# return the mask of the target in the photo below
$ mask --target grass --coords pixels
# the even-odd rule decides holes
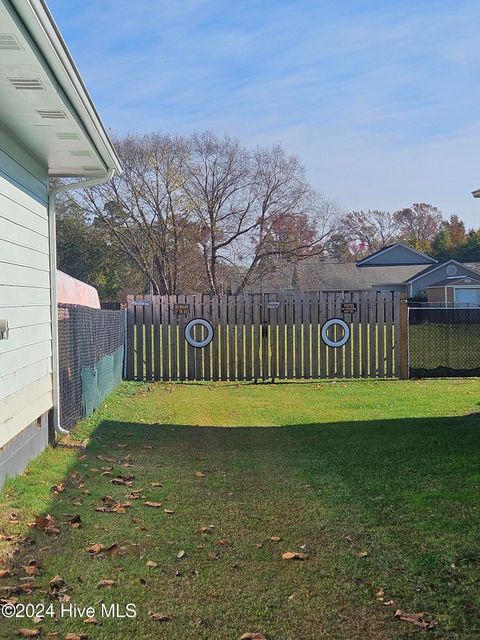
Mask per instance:
[[[49,579],[59,573],[70,588],[71,604],[96,606],[101,627],[83,623],[85,616],[42,621],[42,638],[49,632],[85,632],[89,639],[127,639],[235,640],[247,631],[263,631],[269,640],[384,640],[417,638],[419,629],[394,617],[395,609],[423,613],[438,624],[428,637],[469,640],[480,637],[479,583],[480,575],[480,486],[479,380],[458,380],[283,384],[273,385],[211,384],[124,384],[93,417],[80,425],[73,438],[88,441],[86,450],[50,449],[29,466],[27,473],[8,482],[1,495],[0,530],[29,537],[11,557],[11,543],[0,542],[0,552],[17,576],[0,579],[0,586],[18,585],[25,573],[21,566],[34,559],[42,569],[35,581],[39,589],[19,601],[52,602],[58,613],[61,604],[47,597]],[[36,514],[50,512],[60,523],[79,513],[84,527],[77,530],[62,524],[58,538],[25,526]],[[137,605],[136,619],[100,619],[100,602]],[[95,512],[105,494],[132,505],[125,514]],[[126,499],[132,488],[109,483],[119,473],[136,475],[132,489],[143,489],[144,500]],[[91,557],[85,549],[91,543],[119,544],[120,555]],[[28,620],[1,622],[0,638],[14,638],[18,627],[39,627]],[[306,561],[281,560],[284,550],[307,553]],[[110,589],[97,588],[98,581],[112,579],[116,584]],[[65,481],[65,490],[54,496],[49,487]],[[158,623],[148,612],[166,614],[171,620]],[[163,502],[160,509],[144,506],[146,500]],[[386,607],[375,595],[377,589],[385,591]],[[115,457],[114,465],[97,457]],[[269,542],[270,535],[281,537],[281,542]],[[101,475],[113,465],[112,475]],[[159,566],[146,567],[149,559]],[[214,524],[207,534],[200,530]]]

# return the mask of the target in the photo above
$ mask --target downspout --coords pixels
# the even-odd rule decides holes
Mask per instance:
[[[60,422],[60,389],[59,366],[58,333],[57,283],[56,282],[57,260],[56,241],[56,222],[55,218],[56,208],[55,204],[56,196],[62,192],[90,187],[107,182],[115,175],[115,169],[109,169],[105,176],[98,178],[94,178],[63,185],[49,190],[48,199],[48,214],[50,261],[51,317],[52,329],[53,399],[53,425],[56,433],[62,435],[68,435],[69,431],[61,427]]]

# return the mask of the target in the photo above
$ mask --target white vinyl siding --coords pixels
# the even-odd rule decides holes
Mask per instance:
[[[52,361],[48,225],[46,169],[42,168],[9,138],[0,132],[0,319],[9,320],[9,336],[7,340],[0,340],[0,448],[49,409],[52,405]]]

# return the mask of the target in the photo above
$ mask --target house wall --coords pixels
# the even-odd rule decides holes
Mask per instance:
[[[446,269],[449,263],[448,262],[420,277],[411,283],[411,289],[410,296],[414,296],[417,292],[426,290],[428,286],[446,280],[448,276]],[[463,275],[467,275],[471,277],[471,271],[469,270],[462,271],[462,265],[456,265],[458,270],[458,279]]]
[[[46,414],[52,406],[52,338],[51,325],[48,210],[48,171],[33,159],[9,137],[0,130],[0,319],[9,320],[9,339],[0,340],[0,481],[5,474],[20,470],[46,443]]]
[[[445,287],[429,287],[427,290],[427,301],[430,303],[445,303]]]

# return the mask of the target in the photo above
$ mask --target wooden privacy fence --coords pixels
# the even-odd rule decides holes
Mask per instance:
[[[162,380],[166,381],[207,380],[237,381],[248,380],[338,378],[378,378],[407,377],[408,361],[406,340],[401,337],[407,334],[407,304],[401,304],[400,293],[365,291],[349,292],[324,292],[289,294],[247,294],[239,296],[183,295],[173,296],[129,296],[127,302],[127,340],[126,371],[128,380]],[[185,338],[185,325],[194,318],[202,318],[210,322],[214,331],[213,341],[203,349],[190,346]],[[325,322],[333,318],[343,319],[349,327],[350,339],[343,347],[329,347],[322,338],[321,329]],[[336,342],[344,334],[343,329],[334,325],[327,331],[327,337]],[[203,327],[194,327],[193,338],[203,339]]]

